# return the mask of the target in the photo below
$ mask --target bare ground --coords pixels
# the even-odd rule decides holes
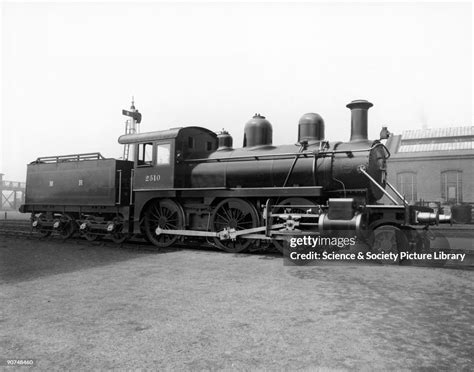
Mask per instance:
[[[156,370],[251,370],[255,369],[284,370],[306,369],[371,370],[470,370],[474,362],[474,272],[448,269],[355,264],[288,267],[278,255],[233,255],[213,251],[181,250],[159,253],[147,250],[53,241],[43,241],[0,237],[0,358],[35,358],[39,370],[141,369]]]

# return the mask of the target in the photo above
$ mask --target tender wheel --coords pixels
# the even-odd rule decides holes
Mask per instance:
[[[394,226],[386,225],[376,228],[373,234],[374,237],[372,247],[372,252],[377,254],[380,253],[392,253],[397,254],[403,251],[407,251],[409,247],[409,243],[407,238],[404,232],[400,229]],[[400,264],[400,259],[399,254],[396,260],[390,259],[384,260],[380,260],[381,263],[386,264]]]
[[[91,242],[95,241],[101,238],[100,237],[98,234],[90,232],[85,232],[83,235],[86,239],[87,240]]]
[[[306,213],[309,208],[308,206],[312,206],[316,207],[315,203],[307,199],[303,198],[288,198],[276,204],[279,205],[291,207],[291,212],[302,214]],[[281,240],[274,240],[273,244],[282,254],[284,250],[284,242]],[[287,208],[283,207],[278,207],[271,212],[275,214],[280,213],[284,213]],[[273,224],[276,223],[281,223],[275,219],[269,222]]]
[[[161,200],[158,200],[151,203],[145,212],[144,219],[144,223],[145,233],[150,242],[156,246],[162,248],[171,246],[178,239],[178,235],[170,235],[164,234],[156,235],[155,229],[158,227],[165,230],[180,230],[184,229],[184,213],[180,205],[169,199],[165,199]]]
[[[221,231],[227,228],[228,229],[242,230],[257,227],[259,224],[259,218],[256,208],[251,204],[241,199],[233,198],[229,198],[220,202],[214,210],[211,216],[211,222],[210,224],[212,231]],[[234,253],[241,252],[248,248],[254,241],[249,239],[239,238],[233,240],[229,239],[225,240],[221,240],[218,238],[214,238],[215,244],[221,249],[227,252]]]
[[[97,240],[100,239],[101,236],[95,232],[88,228],[87,230],[82,233],[82,236],[86,238],[85,239],[92,242]],[[92,223],[96,220],[92,217],[87,217],[89,218],[86,218],[85,222],[90,222]]]
[[[67,214],[63,214],[62,216],[61,214],[61,222],[62,226],[60,230],[59,231],[60,236],[64,239],[67,239],[73,236],[77,229],[76,223],[74,219],[74,218]]]
[[[47,219],[46,214],[42,213],[38,215],[35,220],[37,224],[38,228],[37,226],[36,230],[41,237],[47,237],[51,235],[53,229],[42,227],[47,221]]]
[[[121,244],[128,240],[129,237],[128,234],[117,232],[110,235],[112,241],[117,244]]]
[[[123,228],[123,222],[122,218],[118,217],[115,217],[113,221],[117,226],[115,231],[110,234],[111,240],[115,243],[119,244],[123,243],[129,238],[129,234],[125,233],[122,232]]]

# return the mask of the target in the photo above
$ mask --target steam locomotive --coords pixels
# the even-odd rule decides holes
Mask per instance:
[[[217,134],[205,128],[193,126],[137,134],[136,127],[142,116],[134,106],[122,112],[130,118],[128,130],[117,141],[125,146],[124,160],[108,159],[97,153],[42,157],[28,165],[25,202],[19,209],[24,213],[31,213],[32,227],[43,236],[56,232],[67,238],[78,232],[88,240],[94,240],[106,235],[119,244],[132,236],[142,236],[158,247],[169,247],[177,241],[205,241],[227,252],[241,252],[251,247],[264,247],[272,245],[282,250],[288,236],[349,233],[369,242],[373,249],[386,251],[406,249],[420,244],[419,231],[425,227],[448,219],[425,207],[409,205],[403,197],[386,179],[389,152],[381,140],[369,140],[367,134],[368,110],[373,104],[364,100],[356,100],[346,105],[351,111],[351,134],[348,142],[327,141],[324,136],[324,120],[315,112],[303,115],[299,121],[297,143],[278,146],[272,144],[272,125],[265,117],[257,114],[245,125],[243,148],[233,148],[233,138],[225,130]],[[390,205],[378,202],[384,195],[392,201]]]

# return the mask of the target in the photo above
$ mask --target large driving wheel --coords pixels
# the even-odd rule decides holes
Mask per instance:
[[[259,219],[257,211],[255,207],[245,200],[234,198],[230,198],[222,201],[215,208],[211,216],[211,230],[218,232],[227,229],[234,229],[237,231],[253,228],[259,226]],[[241,252],[248,248],[255,241],[253,240],[238,237],[234,240],[229,239],[225,240],[221,240],[218,238],[214,238],[215,244],[221,249],[227,252],[234,253]]]
[[[156,246],[162,248],[171,246],[177,240],[179,236],[175,235],[170,235],[163,233],[159,235],[156,235],[156,228],[159,227],[164,230],[180,230],[184,229],[184,213],[180,205],[169,199],[165,199],[161,200],[153,201],[148,207],[145,212],[144,219],[144,225],[145,233],[150,242]]]
[[[294,197],[285,199],[281,202],[278,202],[277,205],[281,205],[283,207],[278,207],[272,210],[272,214],[282,214],[288,211],[297,214],[307,214],[309,209],[311,213],[315,214],[317,212],[311,208],[316,208],[315,203],[307,199]],[[281,240],[273,240],[274,245],[282,254],[284,250],[284,242]],[[269,223],[273,224],[277,223],[281,223],[281,221],[278,221],[277,218],[273,218]]]
[[[407,251],[409,248],[409,243],[406,234],[402,230],[397,227],[389,225],[385,225],[375,229],[373,235],[374,235],[372,247],[372,253],[378,254],[381,253],[391,253],[398,254],[403,251]],[[386,264],[400,264],[400,255],[398,255],[396,260],[388,259],[384,259],[380,260],[381,263]]]

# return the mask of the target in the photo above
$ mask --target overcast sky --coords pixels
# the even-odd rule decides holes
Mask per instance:
[[[125,128],[121,109],[130,107],[130,97],[134,95],[137,108],[143,113],[141,132],[160,130],[178,126],[199,125],[215,131],[226,127],[234,137],[234,146],[241,146],[244,125],[256,111],[265,115],[273,125],[275,145],[296,142],[298,120],[305,112],[318,112],[326,121],[326,138],[330,140],[348,140],[350,132],[350,111],[344,106],[353,99],[368,99],[375,104],[369,114],[369,135],[376,139],[382,125],[397,133],[415,128],[472,125],[472,7],[470,3],[187,3],[32,3],[2,2],[1,77],[2,84],[0,172],[9,180],[25,180],[26,164],[40,156],[100,151],[106,157],[121,157],[123,148],[116,141]]]

